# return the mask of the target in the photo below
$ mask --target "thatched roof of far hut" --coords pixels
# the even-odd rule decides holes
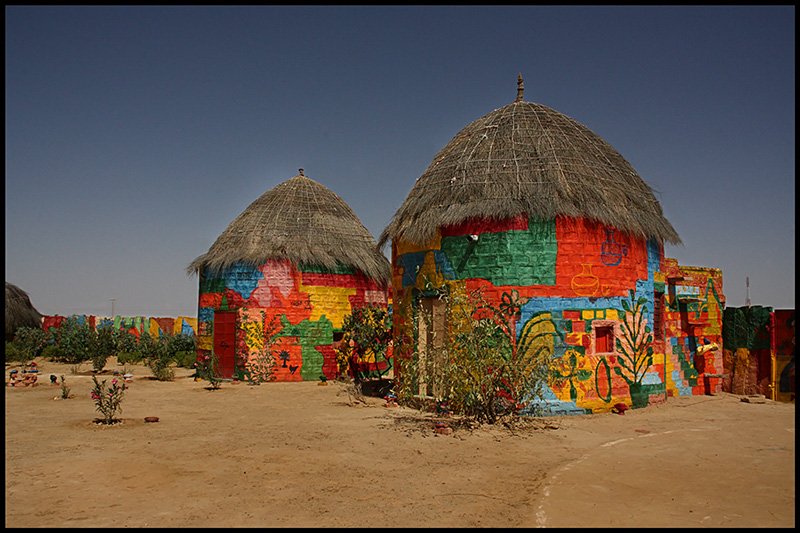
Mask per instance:
[[[550,220],[560,216],[591,219],[643,238],[652,238],[677,244],[681,242],[677,232],[663,215],[661,207],[652,190],[622,156],[603,139],[575,120],[543,105],[524,101],[522,79],[520,75],[516,101],[487,114],[464,127],[434,158],[431,164],[418,179],[404,202],[380,236],[379,246],[383,247],[389,240],[401,239],[420,246],[434,237],[439,227],[460,223],[472,218],[504,218],[525,214],[540,220]]]
[[[334,269],[344,266],[354,268],[382,285],[388,285],[390,270],[388,259],[380,252],[373,237],[350,207],[334,192],[304,175],[302,168],[299,174],[265,192],[231,222],[206,253],[195,259],[186,270],[191,274],[207,269],[216,274],[238,262],[258,266],[271,259],[288,259],[296,265],[311,265]]]
[[[41,320],[43,316],[33,306],[27,293],[18,287],[6,281],[5,286],[5,336],[7,340],[13,338],[18,328],[23,327],[41,327]]]

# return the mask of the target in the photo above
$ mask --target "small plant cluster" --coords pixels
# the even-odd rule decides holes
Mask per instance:
[[[96,409],[103,417],[96,420],[97,422],[108,425],[118,422],[115,415],[122,412],[121,404],[123,399],[124,393],[127,387],[124,381],[122,382],[115,378],[111,380],[111,385],[106,387],[106,380],[99,382],[96,376],[93,376],[94,385],[90,396],[94,400]]]
[[[18,328],[12,342],[6,342],[6,361],[26,363],[40,357],[71,365],[76,372],[80,364],[91,361],[93,372],[102,372],[110,356],[116,355],[120,364],[135,364],[144,362],[151,370],[156,379],[165,381],[174,379],[173,365],[190,367],[195,359],[195,336],[182,334],[152,336],[145,331],[138,336],[126,330],[117,330],[109,324],[101,324],[96,329],[76,315],[66,318],[60,326],[46,331],[40,328]]]
[[[410,405],[420,405],[425,399],[437,406],[437,410],[460,415],[479,423],[493,424],[503,417],[517,414],[541,394],[550,372],[554,328],[537,322],[526,324],[518,338],[516,333],[522,302],[515,290],[504,294],[500,303],[495,305],[486,302],[479,290],[470,295],[451,295],[441,290],[437,297],[443,301],[448,327],[433,334],[445,336],[439,342],[427,347],[424,354],[416,352],[409,357],[397,357],[397,376],[395,387],[400,402]],[[431,328],[432,318],[420,310],[422,320]]]
[[[208,381],[210,390],[216,390],[220,388],[223,380],[218,371],[218,358],[212,351],[211,353],[200,357],[194,364],[196,370],[195,377],[204,381]]]
[[[68,399],[70,398],[70,394],[71,388],[66,385],[66,383],[65,379],[63,375],[60,376],[60,381],[61,399]]]
[[[336,350],[339,375],[359,381],[370,378],[378,378],[387,373],[391,368],[392,323],[391,316],[384,308],[372,305],[354,309],[351,314],[345,317],[342,329],[343,335],[339,346]]]

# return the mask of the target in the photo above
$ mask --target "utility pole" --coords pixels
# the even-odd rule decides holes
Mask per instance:
[[[751,305],[750,295],[750,291],[749,276],[747,276],[746,279],[746,297],[745,306],[750,307]]]

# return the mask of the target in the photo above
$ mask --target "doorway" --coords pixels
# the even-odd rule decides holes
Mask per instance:
[[[417,319],[418,330],[417,349],[419,369],[419,381],[418,394],[422,396],[441,397],[441,379],[446,362],[445,347],[447,322],[446,315],[445,302],[437,297],[422,296],[419,300]]]
[[[215,311],[214,316],[213,344],[214,352],[217,358],[217,362],[218,366],[217,371],[220,377],[229,378],[233,376],[235,368],[235,349],[236,311]]]

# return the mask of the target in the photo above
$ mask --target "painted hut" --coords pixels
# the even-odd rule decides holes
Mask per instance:
[[[16,330],[21,327],[41,327],[42,320],[42,316],[33,306],[27,293],[14,284],[7,282],[5,284],[5,339],[9,341],[13,340]]]
[[[354,308],[369,305],[386,307],[390,274],[389,261],[377,248],[375,240],[350,207],[334,192],[308,177],[301,168],[299,174],[265,192],[236,217],[207,251],[190,264],[188,271],[199,275],[197,340],[198,356],[216,354],[222,376],[242,379],[292,381],[329,379],[337,376],[337,361],[334,345],[341,337],[343,320]],[[266,369],[275,361],[275,369],[271,377]]]
[[[669,299],[670,282],[664,278],[663,245],[681,242],[650,187],[612,146],[579,122],[543,105],[524,101],[523,80],[519,76],[516,100],[469,123],[440,151],[419,178],[379,238],[381,248],[391,240],[395,357],[420,358],[434,352],[447,336],[447,309],[442,293],[480,295],[485,304],[510,311],[517,354],[546,353],[551,375],[543,397],[531,398],[530,412],[566,414],[607,411],[620,402],[637,407],[677,394],[701,390],[688,353],[676,356],[665,332],[665,307],[667,300],[678,315],[678,300]],[[652,342],[645,337],[626,343],[626,323],[653,330]],[[707,293],[703,279],[692,286],[695,304]],[[437,396],[429,384],[420,394]]]

